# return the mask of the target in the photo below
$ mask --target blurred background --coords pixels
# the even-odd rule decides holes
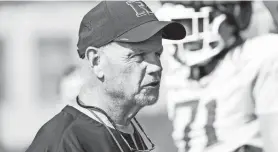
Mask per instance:
[[[40,127],[62,109],[68,99],[74,98],[82,82],[82,77],[78,73],[80,64],[76,48],[79,24],[85,13],[86,13],[98,3],[97,1],[83,2],[0,2],[0,152],[24,152],[31,142]],[[160,99],[156,105],[144,109],[139,113],[138,118],[147,133],[157,146],[156,151],[163,152],[169,152],[176,151],[171,136],[171,123],[167,117],[165,94],[164,83],[161,87]],[[250,27],[245,31],[244,36],[251,37],[269,32],[272,27],[271,17],[261,1],[257,1],[253,3],[254,13]],[[160,3],[156,1],[147,1],[147,3],[154,12],[159,9]],[[165,65],[164,72],[167,72],[167,65]]]

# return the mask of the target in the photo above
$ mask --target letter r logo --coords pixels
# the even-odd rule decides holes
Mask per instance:
[[[154,14],[147,5],[143,2],[141,1],[131,0],[126,2],[130,7],[131,5],[131,7],[135,12],[137,17],[141,17],[142,16]]]

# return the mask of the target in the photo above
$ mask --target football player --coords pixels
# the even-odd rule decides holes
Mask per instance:
[[[174,41],[164,41],[168,65],[168,71],[165,80],[168,86],[168,108],[169,116],[173,123],[174,130],[172,135],[179,152],[278,152],[278,44],[278,35],[272,34],[267,34],[255,37],[251,39],[245,39],[240,35],[249,25],[252,15],[252,2],[248,1],[168,1],[162,1],[162,8],[158,10],[157,14],[161,20],[170,20],[179,22],[183,24],[187,31],[187,37],[182,40]]]

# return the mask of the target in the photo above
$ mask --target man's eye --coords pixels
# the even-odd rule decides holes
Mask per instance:
[[[137,61],[142,61],[144,57],[144,53],[140,53],[132,55],[132,59],[133,58]]]
[[[133,57],[143,57],[144,55],[144,53],[137,53],[139,54],[134,54]]]

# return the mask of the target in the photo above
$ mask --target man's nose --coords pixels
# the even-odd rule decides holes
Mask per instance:
[[[146,58],[146,61],[148,65],[147,66],[146,72],[151,75],[156,75],[160,77],[161,75],[161,73],[163,69],[161,65],[161,63],[160,58],[158,54],[154,52],[155,53],[149,53]]]

